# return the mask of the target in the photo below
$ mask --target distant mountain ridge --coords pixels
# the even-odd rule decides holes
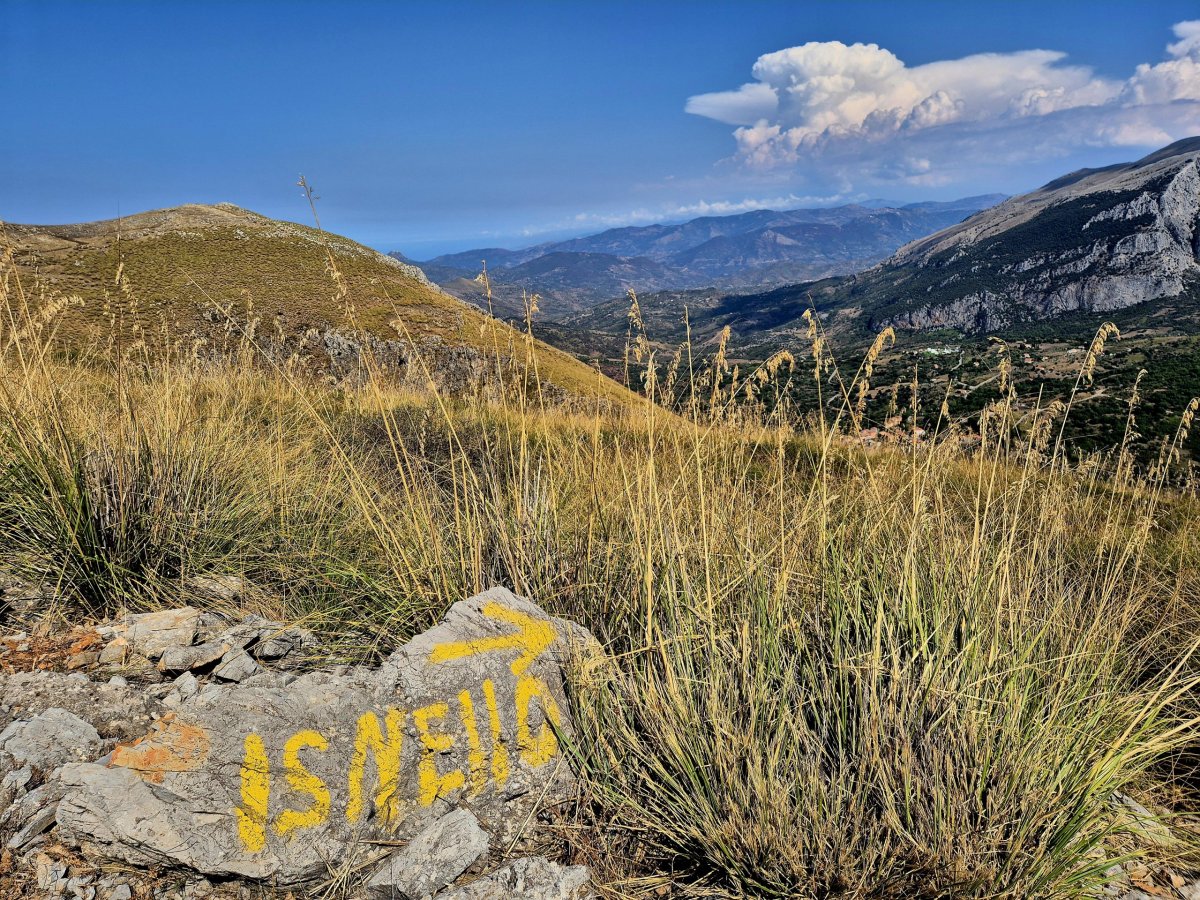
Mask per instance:
[[[683,306],[688,306],[693,336],[706,337],[729,325],[736,345],[753,358],[790,344],[804,329],[803,312],[815,307],[828,331],[855,346],[889,325],[904,334],[953,331],[965,336],[1038,334],[1086,334],[1107,317],[1125,326],[1187,335],[1200,333],[1200,139],[1181,140],[1134,162],[1068,173],[1027,194],[1011,198],[933,234],[911,241],[884,261],[850,276],[806,280],[766,291],[691,290],[641,295],[642,316],[655,325],[654,336],[667,342],[679,340]],[[623,304],[616,298],[576,314],[565,321],[577,346],[599,343],[585,335],[623,335]]]
[[[736,215],[699,217],[683,223],[615,228],[592,235],[516,250],[485,248],[444,255],[415,264],[450,293],[483,305],[482,289],[473,281],[485,260],[493,281],[493,301],[500,312],[518,312],[522,292],[536,292],[544,297],[543,310],[553,318],[577,312],[632,289],[640,291],[675,290],[713,286],[729,289],[765,288],[852,272],[874,264],[906,243],[957,222],[1004,199],[1003,195],[986,195],[947,202],[923,202],[890,207],[861,205],[777,211],[757,210]]]

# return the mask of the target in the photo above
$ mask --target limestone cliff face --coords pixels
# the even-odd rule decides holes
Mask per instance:
[[[1200,138],[1180,142],[1138,162],[1066,176],[1028,195],[1013,198],[954,227],[903,247],[894,257],[859,277],[855,290],[860,310],[870,313],[871,323],[920,330],[949,327],[971,332],[989,332],[1016,323],[1056,317],[1074,311],[1106,313],[1155,300],[1179,297],[1200,281]]]

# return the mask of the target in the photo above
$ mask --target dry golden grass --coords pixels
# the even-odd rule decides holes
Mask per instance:
[[[12,261],[0,268],[0,523],[12,566],[60,584],[67,602],[96,614],[172,601],[187,576],[211,571],[247,573],[282,614],[344,636],[348,653],[402,640],[468,594],[499,583],[591,626],[612,652],[607,664],[574,674],[575,756],[590,792],[577,852],[609,848],[598,864],[612,896],[683,894],[736,897],[927,897],[1080,898],[1095,895],[1113,859],[1150,853],[1112,795],[1119,791],[1186,808],[1188,768],[1197,735],[1193,649],[1200,521],[1194,503],[1171,489],[1179,435],[1152,472],[1139,473],[1128,459],[1070,461],[1054,440],[1066,407],[1020,412],[1012,389],[984,413],[981,442],[969,450],[955,429],[870,450],[852,440],[861,383],[887,345],[882,339],[854,378],[843,380],[814,317],[807,364],[783,353],[747,374],[727,364],[723,340],[712,360],[695,359],[687,345],[660,371],[631,318],[629,379],[655,400],[608,410],[552,403],[527,387],[541,364],[531,337],[513,341],[529,354],[498,391],[464,398],[398,387],[366,359],[364,375],[332,387],[265,360],[251,343],[220,359],[165,349],[73,360],[55,352],[54,328],[72,304],[24,286]],[[822,402],[815,412],[789,408],[785,380],[815,377]],[[341,304],[355,290],[333,256],[330,295]],[[1164,852],[1187,858],[1192,844],[1185,838]]]

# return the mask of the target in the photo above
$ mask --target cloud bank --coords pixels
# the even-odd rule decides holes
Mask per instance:
[[[870,43],[813,42],[763,55],[753,64],[753,81],[735,90],[695,95],[688,100],[685,111],[736,126],[737,156],[752,169],[769,170],[804,164],[850,179],[853,172],[879,180],[931,185],[948,182],[974,165],[995,165],[1065,153],[1086,146],[1157,146],[1200,132],[1200,20],[1177,23],[1163,62],[1142,64],[1125,80],[1100,77],[1089,67],[1068,64],[1065,53],[1047,50],[979,54],[910,67],[890,51]]]

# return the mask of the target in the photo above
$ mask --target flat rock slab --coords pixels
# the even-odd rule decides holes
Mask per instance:
[[[148,658],[157,659],[167,650],[173,647],[189,646],[194,643],[202,622],[202,613],[191,606],[174,609],[135,615],[129,617],[124,637],[129,646]]]
[[[481,829],[478,820],[466,809],[455,809],[428,826],[403,848],[394,852],[376,868],[367,882],[368,894],[380,900],[417,900],[432,895],[459,877],[470,867],[488,854],[490,847],[489,835]]]
[[[101,749],[101,737],[93,726],[67,710],[53,707],[27,720],[13,722],[0,733],[0,749],[14,760],[17,766],[31,765],[43,771],[49,771],[73,760],[93,758]]]
[[[65,765],[60,777],[68,789],[57,810],[60,838],[136,866],[184,866],[209,875],[250,877],[288,886],[326,875],[326,863],[371,840],[408,840],[456,807],[469,810],[489,834],[506,841],[524,828],[537,804],[562,802],[573,795],[574,777],[559,742],[573,736],[561,664],[576,651],[593,652],[596,642],[583,628],[555,618],[501,588],[453,605],[443,622],[397,650],[381,668],[342,675],[315,673],[299,677],[274,673],[256,674],[237,684],[204,686],[156,722],[152,732],[131,745],[119,745],[105,761]]]
[[[592,889],[588,869],[583,866],[561,866],[542,857],[530,857],[517,860],[489,875],[438,895],[438,900],[589,900],[595,896]]]

